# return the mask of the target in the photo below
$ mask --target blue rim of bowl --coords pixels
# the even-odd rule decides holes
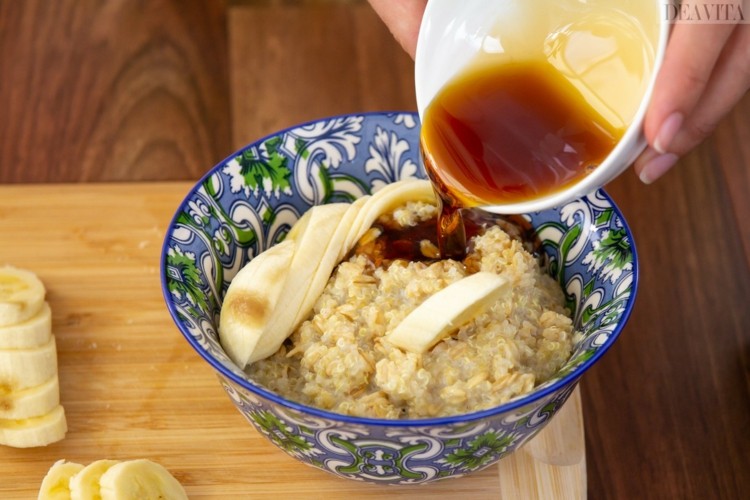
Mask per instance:
[[[206,352],[189,332],[184,329],[170,298],[171,295],[166,285],[166,258],[170,237],[180,211],[176,211],[170,222],[163,241],[160,262],[160,278],[163,297],[173,321],[192,348],[221,375],[247,390],[288,409],[302,413],[350,424],[369,425],[384,427],[418,427],[451,425],[471,422],[500,414],[526,406],[555,392],[568,385],[573,384],[611,348],[630,318],[637,294],[639,278],[638,255],[632,233],[620,209],[603,189],[598,190],[609,203],[621,221],[626,232],[630,237],[633,259],[633,275],[632,290],[622,314],[622,319],[609,335],[605,344],[590,358],[579,365],[568,375],[548,386],[498,406],[472,413],[423,419],[383,419],[345,415],[324,410],[286,399],[238,376]],[[383,116],[395,114],[413,114],[419,122],[418,115],[412,111],[382,111],[378,112],[348,113],[315,119],[278,130],[240,148],[215,165],[197,181],[177,208],[183,207],[207,179],[242,151],[253,145],[295,129],[322,121],[353,116]]]

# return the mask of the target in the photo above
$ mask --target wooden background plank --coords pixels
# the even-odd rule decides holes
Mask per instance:
[[[724,193],[731,201],[734,214],[733,224],[741,235],[745,255],[750,265],[750,209],[750,135],[750,94],[746,94],[741,102],[719,126],[708,144],[713,154],[710,162],[703,166],[718,175],[720,170],[724,177],[726,189]]]
[[[743,498],[750,490],[750,478],[741,470],[748,470],[750,445],[750,397],[748,393],[748,347],[750,272],[727,192],[727,179],[720,168],[709,168],[717,142],[710,140],[688,156],[663,181],[645,187],[629,172],[608,186],[608,191],[622,208],[633,231],[641,267],[639,293],[633,315],[616,347],[588,374],[582,384],[587,433],[589,491],[594,498]]]
[[[226,11],[223,1],[154,0],[150,1],[0,0],[0,182],[54,182],[120,180],[159,180],[197,178],[217,159],[230,153],[230,125],[228,121]]]
[[[366,111],[415,110],[413,62],[392,39],[387,29],[366,3],[308,2],[306,3],[276,4],[231,8],[229,17],[230,61],[233,137],[236,148],[281,129],[311,120],[333,115]]]

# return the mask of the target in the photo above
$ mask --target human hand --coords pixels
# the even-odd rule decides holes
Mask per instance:
[[[649,147],[635,160],[634,169],[644,183],[649,184],[665,174],[683,156],[699,144],[712,133],[716,126],[750,88],[750,24],[690,24],[678,22],[674,25],[662,65],[656,80],[651,101],[644,120],[644,132]],[[371,5],[407,53],[414,57],[419,29],[427,0],[408,0],[397,2],[390,0],[369,0]]]
[[[750,24],[693,24],[677,23],[673,27],[662,65],[656,80],[650,105],[645,116],[644,130],[649,146],[635,162],[634,169],[644,183],[651,183],[666,173],[677,161],[711,134],[721,120],[745,94],[750,86]]]
[[[412,58],[414,58],[416,49],[418,35],[422,18],[427,4],[427,0],[404,0],[400,1],[386,0],[368,0],[373,9],[379,16],[389,29],[396,40]]]

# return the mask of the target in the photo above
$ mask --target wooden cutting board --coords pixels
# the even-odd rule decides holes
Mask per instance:
[[[175,209],[190,188],[189,182],[61,185],[0,186],[0,265],[9,264],[35,271],[45,283],[53,315],[53,331],[57,340],[62,403],[66,410],[69,430],[65,440],[41,449],[15,449],[0,446],[0,499],[35,499],[41,480],[53,462],[61,458],[86,464],[101,458],[121,459],[148,458],[163,464],[182,482],[191,498],[255,498],[270,494],[283,494],[287,498],[374,498],[386,496],[417,498],[586,498],[585,459],[580,401],[577,391],[555,421],[527,447],[493,467],[468,477],[417,487],[385,487],[342,480],[293,460],[261,437],[233,407],[209,365],[185,342],[168,314],[161,295],[159,263],[163,235]]]

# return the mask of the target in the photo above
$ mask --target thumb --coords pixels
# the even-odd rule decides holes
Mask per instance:
[[[414,59],[416,48],[418,35],[421,22],[427,2],[427,0],[403,0],[399,1],[389,0],[369,0],[370,5],[383,21],[389,29],[395,38],[409,55]]]

